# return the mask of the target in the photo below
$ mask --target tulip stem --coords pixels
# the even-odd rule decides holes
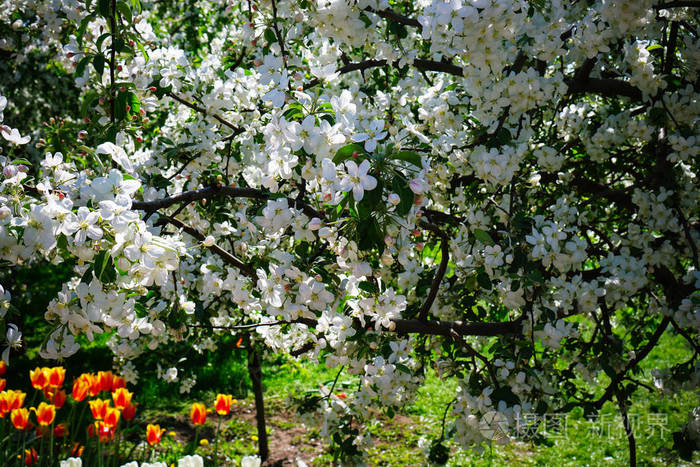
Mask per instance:
[[[215,451],[214,455],[215,467],[218,467],[218,451],[219,437],[219,433],[221,421],[221,415],[219,415],[215,435]]]
[[[50,438],[49,445],[48,450],[49,448],[49,465],[53,465],[53,456],[54,452],[53,448],[54,438],[54,425],[55,421],[54,419],[49,427],[50,431]]]
[[[39,458],[43,460],[41,462],[43,465],[44,451],[44,442],[45,434],[42,429],[40,443]],[[24,452],[21,454],[24,455]]]
[[[26,442],[27,434],[24,430],[22,433],[22,448],[20,452],[20,458],[21,460],[21,456],[24,456],[26,446]],[[22,465],[22,463],[20,460],[19,464],[20,465]]]

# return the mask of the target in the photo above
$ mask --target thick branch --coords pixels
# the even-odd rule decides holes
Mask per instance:
[[[418,28],[419,30],[422,29],[421,23],[417,20],[400,14],[389,9],[377,10],[371,7],[366,7],[365,11],[371,12],[382,18],[401,24]]]
[[[596,94],[608,97],[628,97],[633,100],[638,101],[642,101],[642,92],[634,86],[624,81],[613,79],[591,78],[589,77],[583,80],[577,80],[573,77],[566,80],[569,94],[583,94],[587,93]]]
[[[674,21],[675,22],[671,22],[671,26],[669,35],[669,39],[666,51],[665,58],[664,68],[663,70],[664,74],[670,74],[672,70],[676,49],[677,38],[678,38],[679,23]]]
[[[681,7],[700,7],[700,1],[696,0],[677,0],[673,1],[654,6],[654,9],[659,10],[674,8]]]
[[[150,212],[169,207],[169,206],[183,202],[187,203],[213,197],[248,198],[266,200],[270,198],[270,194],[257,189],[227,186],[212,186],[185,192],[165,198],[151,201],[134,201],[132,204],[132,209]],[[290,204],[301,210],[309,217],[317,217],[322,219],[326,218],[324,214],[316,210],[306,203],[290,198],[286,198]]]

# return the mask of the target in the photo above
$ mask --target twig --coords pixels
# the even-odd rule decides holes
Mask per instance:
[[[224,250],[215,244],[207,248],[215,253],[225,261],[235,267],[251,279],[256,280],[257,276],[252,266],[244,263],[230,253]],[[185,232],[200,241],[204,240],[205,236],[195,229],[187,225],[178,219],[164,215],[159,216],[164,220]]]
[[[436,226],[427,222],[422,222],[421,225],[422,226],[433,232],[440,237],[441,255],[441,261],[438,269],[433,279],[429,293],[419,312],[418,318],[421,320],[425,320],[436,298],[441,283],[445,275],[449,261],[449,237],[441,230]]]
[[[180,103],[206,116],[210,116],[222,124],[230,128],[234,132],[232,136],[236,136],[244,132],[245,130],[232,124],[216,114],[212,114],[208,113],[206,109],[188,101],[175,94],[171,92],[165,94]]]

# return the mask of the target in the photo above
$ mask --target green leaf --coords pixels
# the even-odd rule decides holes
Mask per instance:
[[[123,38],[119,37],[117,37],[113,39],[113,46],[112,46],[116,52],[121,52],[125,49],[126,43]]]
[[[107,251],[103,250],[96,256],[94,264],[96,277],[101,282],[106,284],[114,282],[118,276],[111,257]]]
[[[128,23],[132,23],[132,15],[131,10],[129,6],[125,1],[122,0],[118,2],[117,7],[118,10],[127,21]]]
[[[365,251],[369,251],[376,247],[383,252],[384,244],[382,231],[375,218],[369,218],[359,223],[358,228],[358,249]]]
[[[478,285],[484,289],[489,290],[492,288],[492,283],[490,278],[486,272],[482,271],[478,273],[476,278]]]
[[[404,177],[397,175],[392,180],[392,190],[399,195],[400,201],[396,208],[396,213],[402,216],[408,214],[413,204],[414,198],[414,194]]]
[[[89,24],[93,19],[94,19],[95,15],[94,13],[89,15],[84,18],[83,19],[80,24],[77,31],[76,36],[78,43],[78,44],[82,46],[82,39]]]
[[[494,406],[497,405],[496,401],[504,401],[510,406],[520,404],[520,400],[518,396],[514,394],[509,386],[504,385],[497,389],[494,390],[490,397],[494,402]]]
[[[149,60],[149,56],[146,50],[143,46],[141,42],[137,40],[134,41],[144,57],[146,62],[150,61]]]
[[[364,147],[358,144],[354,143],[342,147],[338,150],[336,154],[333,158],[333,163],[338,164],[352,157],[353,153],[364,154]]]
[[[372,212],[376,206],[378,206],[382,199],[383,183],[375,174],[374,175],[377,180],[377,185],[374,189],[369,191],[365,191],[363,198],[359,204],[367,207]]]
[[[92,61],[93,65],[94,66],[96,71],[100,76],[102,75],[104,71],[105,59],[104,55],[100,54],[94,56]]]
[[[267,28],[264,32],[264,36],[265,40],[269,43],[273,43],[276,42],[276,36],[274,32],[271,28]]]
[[[388,27],[390,33],[395,35],[401,39],[405,38],[408,34],[406,26],[397,22],[390,22],[389,25],[389,29]]]
[[[126,116],[127,92],[119,92],[117,95],[115,105],[115,118],[118,120],[123,120]]]
[[[82,118],[87,117],[89,109],[93,102],[98,99],[99,94],[95,90],[91,90],[86,93],[83,99],[81,106],[80,114]]]
[[[76,67],[74,72],[75,76],[82,76],[84,72],[86,67],[90,61],[91,60],[91,56],[87,56],[83,57],[78,63]]]
[[[476,239],[487,245],[493,246],[495,243],[491,236],[490,237],[489,233],[481,229],[475,229],[474,228],[473,233]]]
[[[102,45],[105,40],[109,37],[111,36],[111,34],[107,32],[99,36],[95,44],[98,50],[98,51],[102,51]]]
[[[109,19],[110,15],[110,0],[98,0],[97,10],[99,14],[105,18],[105,19]]]
[[[422,169],[422,163],[420,155],[413,151],[403,150],[395,153],[391,155],[390,159],[402,160],[410,163],[417,167],[417,168]]]

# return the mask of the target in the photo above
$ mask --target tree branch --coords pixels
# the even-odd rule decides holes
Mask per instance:
[[[257,278],[255,271],[250,265],[244,263],[230,253],[224,250],[215,244],[207,248],[220,257],[226,262],[239,270],[251,279],[255,281]],[[204,240],[205,236],[197,230],[177,219],[169,216],[161,215],[161,218],[185,232],[200,241]]]
[[[245,130],[232,124],[216,114],[212,114],[208,113],[206,109],[188,101],[175,94],[171,92],[167,92],[166,95],[170,97],[176,101],[206,116],[210,116],[222,124],[230,128],[234,132],[232,136],[236,136],[244,132]]]
[[[401,24],[418,28],[420,30],[422,30],[422,25],[418,20],[402,15],[394,11],[389,9],[377,10],[371,7],[366,7],[365,11],[371,12],[382,18]]]
[[[619,372],[606,389],[605,393],[593,404],[597,409],[601,408],[605,402],[609,400],[615,393],[618,385],[624,378],[629,370],[635,366],[645,358],[657,344],[661,336],[670,322],[670,318],[665,316],[656,330],[647,343],[642,349],[635,353],[635,357],[626,364],[623,371]]]
[[[653,7],[654,9],[659,10],[674,8],[681,7],[700,7],[700,1],[694,0],[677,0],[658,5]]]
[[[249,198],[262,200],[266,200],[270,198],[270,194],[253,188],[236,187],[228,186],[211,186],[200,189],[189,191],[161,199],[150,201],[132,201],[132,209],[152,212],[182,202],[191,202],[200,200],[211,197],[217,197],[222,196],[234,198]],[[324,219],[325,215],[301,200],[297,200],[290,198],[286,198],[290,205],[302,210],[306,215],[312,218],[317,217]]]
[[[440,237],[441,254],[441,261],[437,271],[433,279],[429,293],[419,312],[418,316],[421,321],[426,319],[435,300],[441,283],[447,270],[449,259],[449,239],[448,235],[433,224],[426,222],[421,222],[422,226],[433,232]]]

